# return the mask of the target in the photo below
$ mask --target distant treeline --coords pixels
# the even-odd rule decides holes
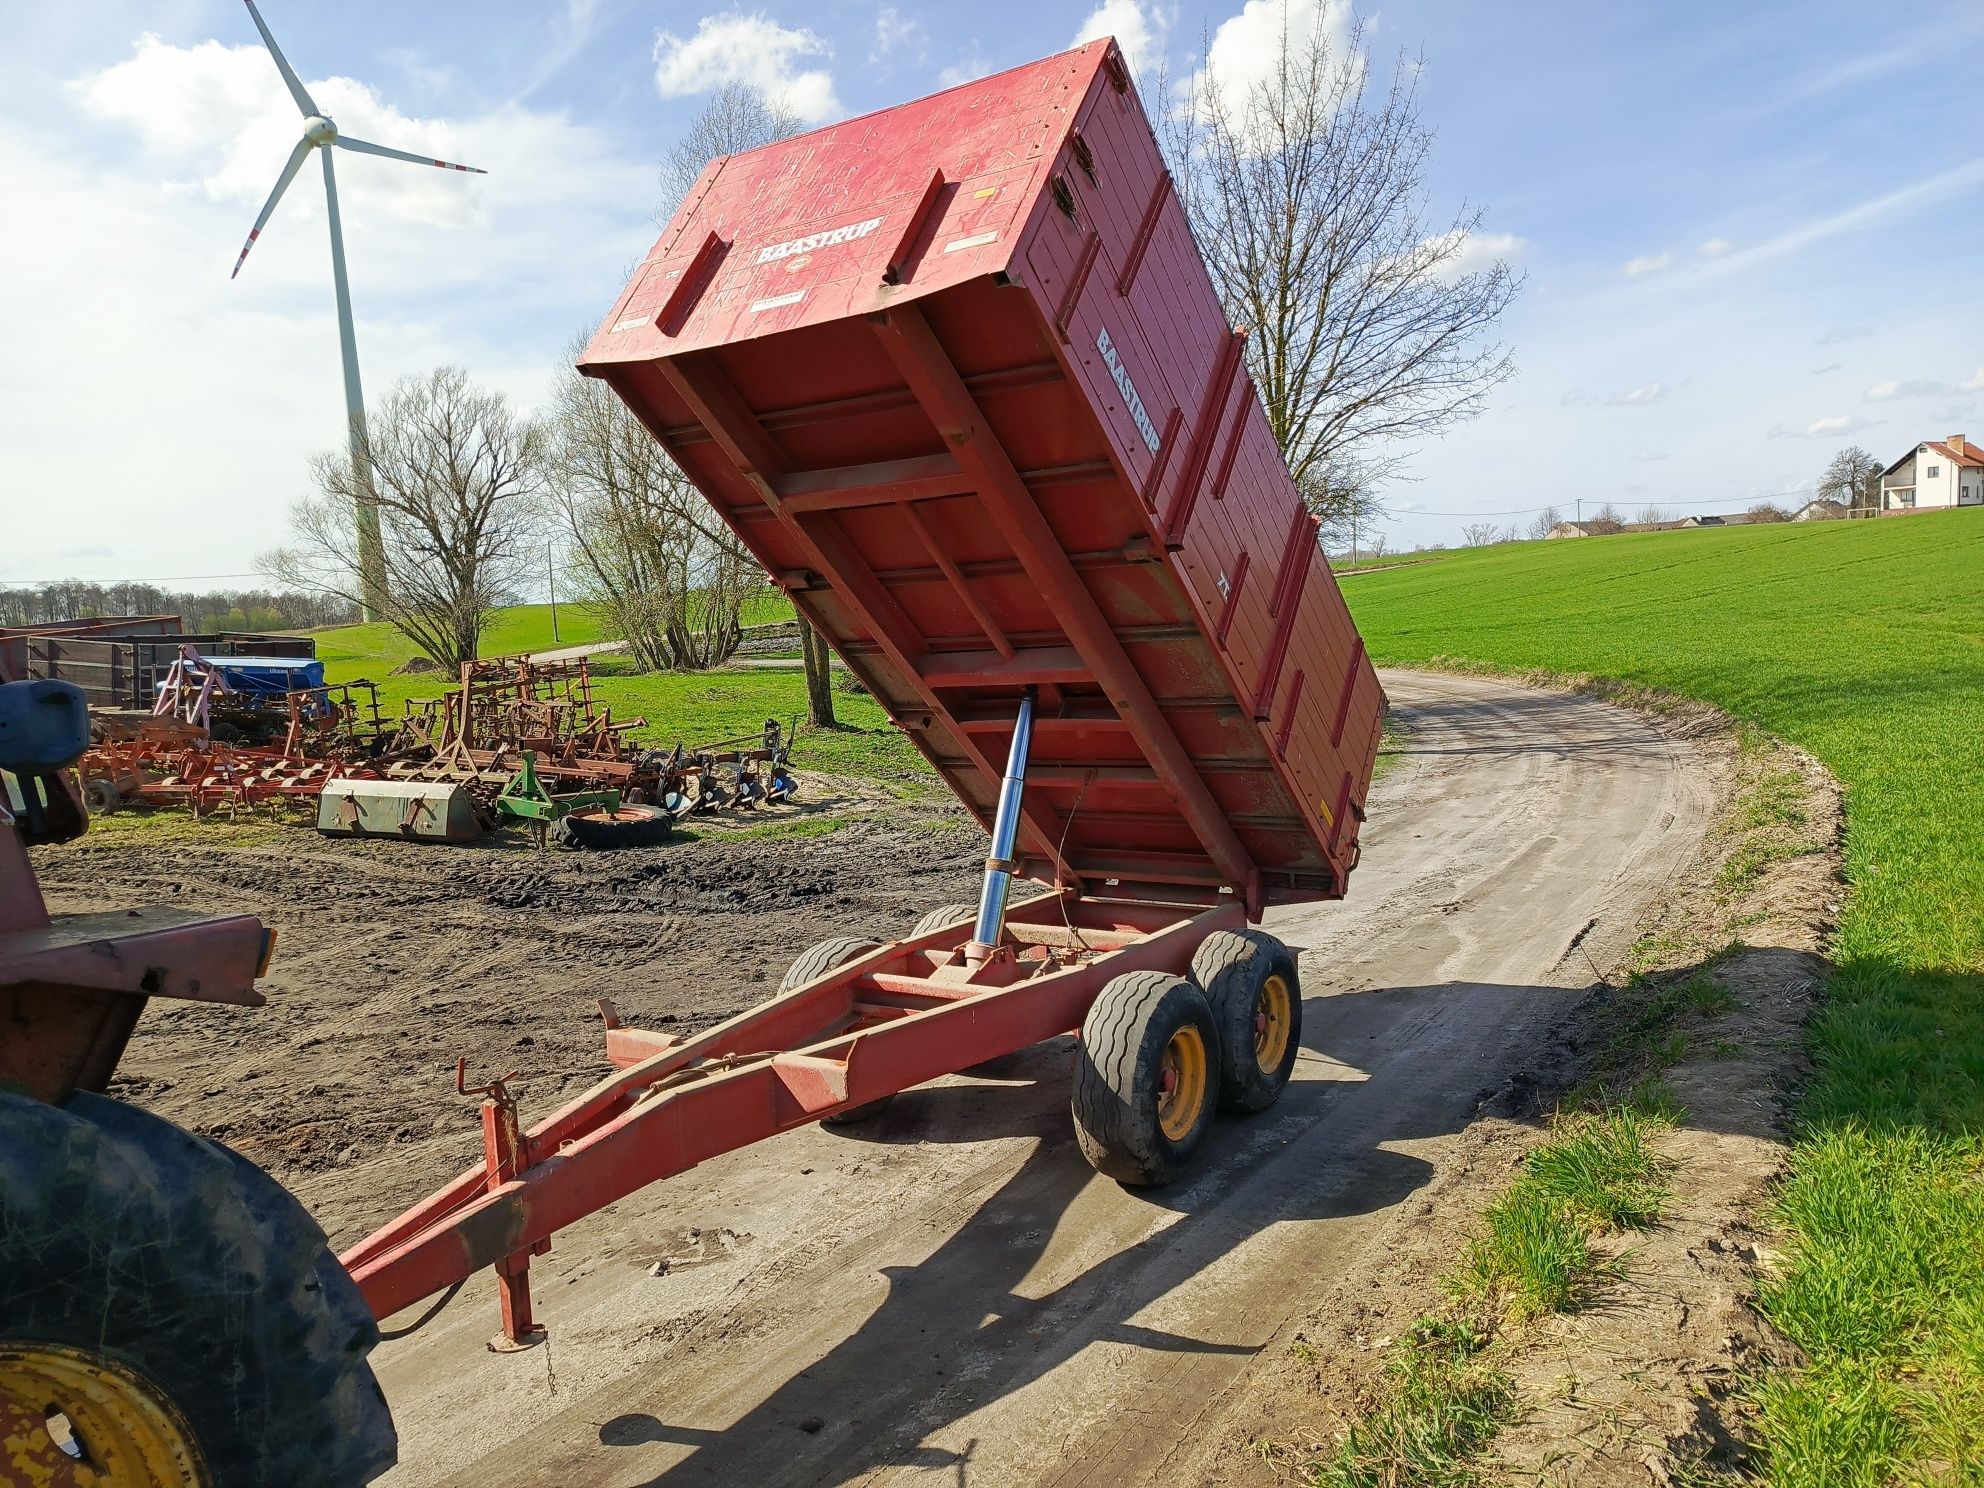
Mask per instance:
[[[271,632],[352,623],[358,618],[354,607],[344,600],[319,595],[258,589],[194,592],[172,591],[155,585],[67,580],[39,586],[0,586],[0,625],[28,625],[101,616],[180,615],[189,634],[221,631]]]

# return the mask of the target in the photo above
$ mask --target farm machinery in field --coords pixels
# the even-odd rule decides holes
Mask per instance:
[[[1127,1184],[1160,1184],[1187,1170],[1217,1110],[1257,1112],[1278,1099],[1300,1048],[1302,1003],[1296,957],[1254,925],[1270,905],[1341,897],[1354,867],[1385,701],[1205,273],[1120,52],[1106,40],[891,111],[711,163],[606,317],[579,363],[627,404],[989,834],[977,903],[935,907],[907,934],[867,926],[800,954],[770,1000],[689,1037],[633,1026],[602,1003],[608,1076],[532,1124],[504,1079],[465,1093],[481,1094],[484,1160],[332,1260],[284,1195],[237,1158],[97,1095],[144,995],[189,995],[200,957],[199,996],[247,1002],[265,942],[252,919],[182,932],[175,960],[109,955],[123,976],[81,979],[88,956],[48,963],[42,946],[94,933],[46,921],[11,827],[0,991],[60,1010],[74,994],[114,1010],[76,1059],[5,1095],[0,1181],[10,1265],[66,1266],[46,1313],[0,1307],[0,1362],[8,1420],[33,1440],[40,1400],[82,1439],[182,1454],[187,1482],[355,1483],[391,1457],[391,1433],[363,1360],[381,1322],[425,1303],[415,1327],[480,1271],[494,1272],[501,1350],[542,1339],[529,1268],[556,1234],[645,1185],[805,1124],[861,1122],[904,1090],[1050,1039],[1076,1034],[1070,1110],[1081,1150],[1097,1170]],[[17,1023],[9,1069],[61,1047],[56,1022]],[[181,1237],[186,1256],[154,1256],[120,1239],[141,1223]],[[181,1191],[200,1194],[233,1248],[176,1209]],[[110,1203],[151,1160],[175,1180]],[[249,1401],[246,1425],[215,1409],[220,1378]],[[1014,906],[1015,878],[1046,890]],[[105,1314],[111,1292],[142,1303]]]

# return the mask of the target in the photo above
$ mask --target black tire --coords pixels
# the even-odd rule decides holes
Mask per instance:
[[[59,1346],[114,1360],[170,1398],[196,1439],[215,1488],[344,1488],[372,1481],[397,1460],[397,1435],[366,1356],[380,1336],[368,1309],[305,1209],[267,1174],[232,1152],[133,1107],[81,1092],[59,1107],[0,1091],[0,1268],[8,1298],[0,1314],[0,1344]]]
[[[1078,1144],[1094,1169],[1126,1185],[1151,1186],[1169,1182],[1181,1172],[1204,1137],[1218,1097],[1218,1034],[1206,996],[1188,979],[1161,972],[1132,972],[1116,977],[1105,986],[1083,1021],[1071,1102]],[[1198,1070],[1195,1090],[1182,1062],[1171,1067],[1178,1078],[1174,1091],[1164,1090],[1168,1056],[1195,1048]]]
[[[977,906],[973,904],[954,904],[940,907],[925,913],[918,921],[912,933],[912,938],[919,938],[940,928],[975,916]]]
[[[562,847],[591,850],[606,850],[655,846],[667,841],[673,831],[673,816],[658,806],[624,802],[616,813],[608,814],[602,809],[590,809],[567,814],[552,824],[548,835],[550,841]]]
[[[847,962],[881,948],[882,942],[864,937],[843,936],[827,939],[813,946],[796,958],[783,977],[779,989],[782,993],[811,982]]]
[[[1211,933],[1201,944],[1192,961],[1192,977],[1204,991],[1220,1035],[1220,1108],[1231,1112],[1258,1113],[1277,1102],[1288,1080],[1299,1052],[1302,1006],[1296,958],[1282,942],[1262,931]]]
[[[84,795],[86,808],[90,815],[107,815],[117,810],[122,803],[122,797],[113,780],[106,776],[97,776],[84,783]]]

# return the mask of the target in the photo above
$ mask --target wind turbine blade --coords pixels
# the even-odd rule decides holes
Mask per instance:
[[[244,0],[248,10],[287,86],[288,90],[306,118],[321,113],[280,50],[252,0]]]
[[[467,173],[488,174],[486,170],[423,156],[378,145],[340,133],[334,141],[338,147],[378,156]]]
[[[298,172],[305,158],[314,147],[308,138],[299,141],[292,152],[245,242],[230,278],[237,277],[248,254],[281,197]]]

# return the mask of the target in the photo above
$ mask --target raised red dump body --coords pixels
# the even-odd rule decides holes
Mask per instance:
[[[579,364],[625,400],[980,820],[990,825],[1017,700],[1027,683],[1041,688],[1020,839],[1021,872],[1088,891],[1208,902],[1230,892],[1256,917],[1262,904],[1341,896],[1356,853],[1385,700],[1276,443],[1118,50],[1106,40],[904,105],[711,163],[595,335]]]

